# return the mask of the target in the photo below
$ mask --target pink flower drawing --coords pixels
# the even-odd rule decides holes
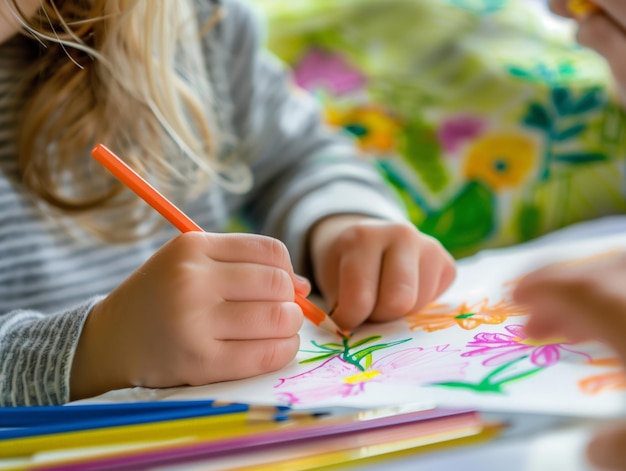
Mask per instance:
[[[326,399],[355,396],[365,392],[368,385],[375,383],[394,384],[410,384],[418,386],[422,384],[461,378],[468,363],[458,359],[459,350],[448,350],[448,345],[429,348],[411,348],[388,354],[373,362],[363,371],[353,364],[348,363],[337,357],[333,357],[313,369],[291,377],[281,379],[275,387],[280,400],[292,404],[309,404]]]
[[[504,327],[509,333],[478,333],[473,340],[466,345],[474,350],[463,353],[461,357],[469,357],[489,355],[488,359],[483,362],[483,366],[499,366],[529,354],[530,362],[539,367],[549,367],[560,361],[562,353],[567,352],[583,356],[588,360],[592,360],[589,355],[569,348],[570,343],[559,340],[548,340],[540,341],[529,338],[525,333],[523,325],[508,325]]]

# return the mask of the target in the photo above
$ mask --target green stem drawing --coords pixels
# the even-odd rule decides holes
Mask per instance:
[[[371,365],[373,360],[372,353],[378,350],[385,349],[407,342],[412,339],[410,338],[388,343],[381,343],[369,346],[360,350],[354,351],[356,349],[367,344],[381,339],[381,336],[375,335],[357,341],[351,345],[348,338],[344,338],[341,345],[337,343],[331,343],[319,344],[311,339],[311,343],[320,350],[301,350],[302,352],[315,354],[315,356],[301,361],[298,364],[303,364],[312,363],[328,359],[332,357],[338,357],[343,361],[354,366],[361,371],[366,371]]]
[[[503,386],[523,379],[535,374],[544,369],[543,367],[539,367],[505,378],[500,381],[492,381],[496,376],[520,362],[528,358],[528,354],[509,362],[493,370],[478,383],[473,383],[458,381],[435,383],[430,384],[433,386],[439,386],[460,389],[468,389],[474,391],[483,393],[487,392],[504,394]]]

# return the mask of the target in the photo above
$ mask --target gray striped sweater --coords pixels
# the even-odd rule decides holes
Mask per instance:
[[[246,142],[247,156],[254,174],[254,187],[246,195],[234,195],[213,187],[201,197],[185,206],[184,210],[206,230],[221,231],[230,215],[241,213],[252,223],[255,231],[281,238],[290,249],[296,269],[302,268],[304,234],[316,220],[332,214],[348,212],[394,219],[405,217],[396,199],[372,168],[357,157],[351,142],[321,126],[314,101],[291,88],[287,75],[278,61],[262,49],[258,24],[250,10],[235,0],[224,0],[225,18],[206,38],[206,62],[218,96],[217,105],[221,119],[241,142]],[[73,235],[37,209],[17,180],[14,139],[15,117],[9,109],[16,98],[9,90],[19,78],[24,59],[19,40],[10,40],[0,47],[0,406],[65,403],[69,400],[69,375],[74,354],[84,321],[94,303],[113,289],[166,241],[178,233],[167,225],[157,235],[132,244],[108,244],[86,234]],[[208,0],[198,0],[199,20],[202,24],[216,6]]]

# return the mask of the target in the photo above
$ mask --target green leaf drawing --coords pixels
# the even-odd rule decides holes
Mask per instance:
[[[382,337],[378,335],[374,336],[370,336],[360,340],[349,346],[350,349],[353,349],[365,344],[368,343],[375,341],[380,340]]]
[[[571,107],[570,93],[567,88],[559,87],[555,87],[552,91],[552,101],[559,115],[566,115],[570,113]]]
[[[553,156],[553,160],[557,162],[566,163],[575,165],[582,164],[586,164],[595,162],[599,162],[608,160],[607,155],[600,153],[568,153],[564,154],[558,154]]]
[[[356,367],[363,372],[370,367],[373,361],[372,353],[378,350],[389,348],[411,340],[410,338],[392,342],[376,344],[351,354],[355,349],[366,344],[382,339],[381,335],[375,335],[360,339],[350,346],[348,337],[343,339],[343,346],[335,343],[320,344],[314,340],[310,342],[322,351],[300,350],[302,352],[315,354],[315,356],[307,359],[301,360],[298,364],[304,364],[313,363],[333,357],[338,357],[343,361]],[[364,365],[360,364],[364,361]]]
[[[436,238],[449,250],[456,256],[462,256],[461,249],[466,250],[485,240],[492,232],[495,226],[495,194],[484,183],[477,181],[470,181],[461,189],[457,195],[438,211],[428,215],[418,226],[421,231]]]
[[[579,135],[587,128],[586,124],[577,124],[562,131],[556,132],[553,137],[555,141],[565,141],[575,137]]]
[[[606,95],[601,89],[595,88],[589,91],[574,105],[572,110],[572,114],[581,114],[589,112],[598,108],[602,106],[606,103]]]
[[[547,132],[551,129],[552,121],[548,113],[545,108],[541,105],[536,103],[532,103],[529,108],[528,115],[524,118],[524,122],[527,126],[538,128]]]
[[[330,352],[332,353],[328,353],[316,356],[311,358],[305,359],[300,361],[299,364],[304,364],[316,362],[322,360],[329,358],[333,356],[338,356],[338,354],[334,352]]]
[[[311,343],[315,346],[323,350],[337,351],[342,352],[343,350],[343,346],[338,344],[332,343],[322,344],[318,344],[315,340],[311,340]]]
[[[455,381],[431,383],[431,386],[436,386],[460,389],[466,389],[483,393],[491,393],[506,394],[502,387],[513,382],[522,380],[545,369],[542,367],[537,367],[532,369],[503,379],[499,381],[494,381],[495,378],[518,363],[528,358],[528,354],[517,358],[498,367],[493,370],[478,383],[474,383],[459,381]]]
[[[402,340],[384,344],[380,344],[374,345],[350,355],[351,358],[358,361],[364,358],[369,355],[375,351],[388,348],[397,345],[398,345],[403,343],[411,339]]]
[[[418,120],[414,120],[407,123],[399,137],[398,148],[399,152],[405,157],[405,161],[431,191],[436,194],[443,190],[447,186],[450,181],[450,176],[447,168],[442,158],[442,151],[436,131],[433,126]]]

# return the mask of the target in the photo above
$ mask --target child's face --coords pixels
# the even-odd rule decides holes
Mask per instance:
[[[22,27],[16,18],[15,7],[12,0],[0,0],[0,44],[14,35]],[[23,13],[25,17],[31,17],[36,12],[41,0],[16,0],[16,4]]]

